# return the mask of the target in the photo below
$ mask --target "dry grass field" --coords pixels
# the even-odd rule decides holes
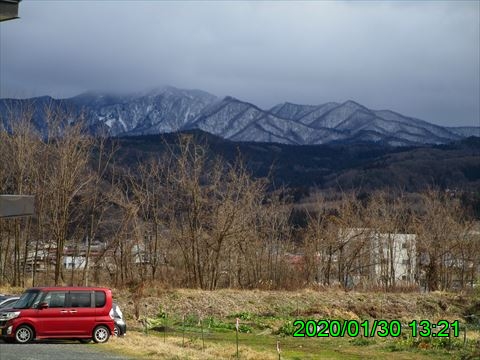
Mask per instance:
[[[472,294],[437,292],[423,294],[414,293],[345,292],[340,290],[266,291],[253,290],[249,291],[232,290],[205,291],[185,289],[167,290],[152,287],[144,290],[142,296],[134,298],[127,291],[114,291],[126,316],[130,331],[125,338],[113,339],[107,346],[114,351],[127,354],[137,358],[154,359],[158,358],[173,359],[236,359],[235,318],[240,318],[239,355],[240,359],[279,359],[275,344],[279,341],[281,350],[280,359],[383,359],[389,357],[396,359],[474,359],[480,355],[480,337],[479,326],[469,325],[465,344],[462,331],[459,337],[449,339],[413,338],[407,334],[408,330],[403,330],[400,338],[365,338],[361,337],[351,338],[298,338],[291,335],[294,319],[321,319],[356,320],[375,319],[398,320],[405,324],[413,320],[427,319],[433,323],[443,319],[450,321],[460,320],[462,327],[465,323],[465,315],[477,309],[479,298]],[[199,325],[202,320],[202,332]]]
[[[165,342],[162,336],[152,334],[148,335],[143,334],[137,331],[128,332],[128,336],[121,338],[113,338],[107,345],[108,348],[119,353],[142,359],[190,359],[195,360],[218,359],[224,359],[235,358],[236,354],[236,347],[234,339],[231,345],[221,341],[214,342],[208,341],[203,350],[201,339],[197,338],[193,339],[187,339],[182,345],[182,338],[178,336],[170,336],[166,337]],[[258,359],[273,360],[278,359],[274,351],[263,351],[252,346],[240,346],[239,353],[242,359],[247,359],[251,360]]]
[[[335,319],[365,319],[369,318],[408,321],[421,318],[436,321],[441,319],[452,320],[461,319],[464,314],[475,301],[474,296],[463,293],[433,292],[429,293],[415,293],[347,292],[340,290],[322,290],[280,291],[242,290],[227,290],[206,291],[183,289],[168,290],[152,287],[144,289],[142,296],[132,297],[128,291],[114,291],[114,295],[130,319],[137,320],[146,317],[155,317],[161,312],[180,315],[184,314],[220,317],[227,317],[234,314],[247,313],[260,315],[271,313],[280,318],[301,316],[316,319],[324,318]]]
[[[280,345],[280,359],[406,359],[454,359],[471,360],[480,358],[480,324],[467,324],[467,337],[464,341],[465,315],[471,314],[479,316],[480,300],[478,294],[435,292],[422,294],[416,293],[348,292],[332,289],[292,291],[227,290],[207,291],[184,289],[167,289],[145,286],[142,291],[133,294],[126,290],[113,290],[115,298],[124,313],[128,327],[127,337],[113,338],[101,348],[106,350],[140,359],[236,359],[236,341],[235,322],[238,317],[240,322],[239,359],[278,359],[277,340]],[[292,323],[297,319],[356,320],[360,321],[377,319],[398,320],[405,325],[412,320],[426,319],[434,323],[442,319],[450,321],[460,320],[461,329],[459,338],[425,338],[408,336],[408,326],[399,337],[374,338],[356,337],[308,337],[300,338],[291,336],[295,328]],[[0,292],[17,293],[22,289],[2,288]]]

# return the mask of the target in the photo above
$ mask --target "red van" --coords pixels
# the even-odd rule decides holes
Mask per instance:
[[[83,342],[88,342],[93,339],[96,343],[106,343],[114,331],[114,320],[111,314],[112,304],[112,294],[110,289],[91,287],[37,287],[26,290],[12,308],[0,310],[0,333],[2,338],[8,342],[28,343],[34,339],[61,338],[69,338],[78,339]]]

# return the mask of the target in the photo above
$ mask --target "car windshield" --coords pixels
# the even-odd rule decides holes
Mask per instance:
[[[32,305],[39,296],[41,292],[37,290],[38,291],[27,291],[22,294],[18,300],[14,305],[13,308],[18,309],[24,309],[32,307]]]

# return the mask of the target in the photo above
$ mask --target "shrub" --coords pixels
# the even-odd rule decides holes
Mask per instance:
[[[278,330],[276,333],[279,335],[290,336],[292,336],[297,329],[299,327],[294,326],[292,321],[286,321]]]

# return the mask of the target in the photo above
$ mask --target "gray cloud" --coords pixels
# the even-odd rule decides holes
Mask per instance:
[[[87,90],[135,91],[168,84],[179,87],[203,89],[220,96],[231,95],[267,108],[283,101],[314,104],[352,99],[374,109],[387,108],[443,125],[480,125],[480,5],[477,1],[381,2],[233,2],[73,1],[22,1],[20,8],[21,20],[0,23],[0,96],[29,96],[49,94],[56,97],[68,97]]]

